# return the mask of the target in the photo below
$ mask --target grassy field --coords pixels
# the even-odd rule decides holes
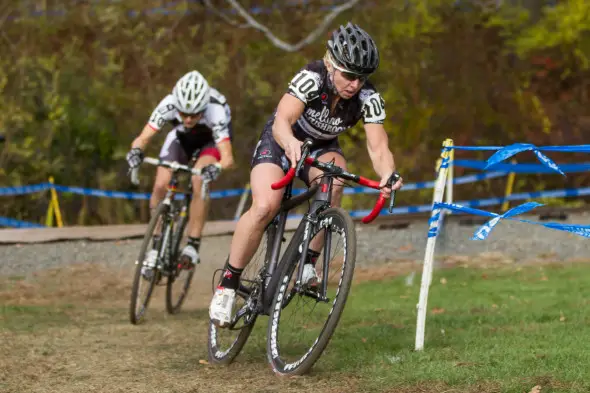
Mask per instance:
[[[131,326],[127,320],[128,277],[96,267],[75,267],[49,273],[32,281],[17,277],[0,282],[0,334],[3,342],[0,360],[0,392],[293,392],[302,390],[315,392],[590,392],[590,351],[587,346],[590,335],[590,264],[564,265],[554,264],[541,266],[490,266],[486,268],[462,266],[435,271],[430,297],[425,352],[414,353],[415,313],[419,284],[407,288],[402,277],[390,277],[386,274],[366,275],[353,288],[340,325],[325,353],[308,376],[285,379],[275,377],[266,362],[265,353],[266,318],[262,318],[243,352],[230,367],[215,367],[206,363],[206,311],[202,307],[209,299],[189,303],[182,314],[170,317],[163,312],[163,301],[160,296],[152,303],[147,324]],[[379,275],[380,280],[368,279]]]

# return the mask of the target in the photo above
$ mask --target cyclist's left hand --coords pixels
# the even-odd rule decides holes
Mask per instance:
[[[219,164],[209,164],[201,169],[201,176],[203,180],[209,182],[213,181],[217,179],[221,172],[221,168]]]
[[[394,181],[393,176],[397,173],[395,172],[392,173],[387,175],[382,178],[380,182],[381,193],[387,198],[389,198],[393,189],[393,191],[401,189],[403,186],[403,178],[398,174],[399,178],[390,188],[386,185]]]

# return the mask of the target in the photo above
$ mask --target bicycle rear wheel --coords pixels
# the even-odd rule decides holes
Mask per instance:
[[[153,266],[149,266],[146,260],[147,255],[149,251],[156,249],[158,254],[158,261],[161,257],[161,255],[166,246],[164,245],[153,245],[154,235],[158,228],[158,224],[165,221],[168,210],[168,206],[161,203],[156,209],[148,225],[140,250],[136,263],[136,268],[132,286],[130,305],[130,323],[137,324],[142,321],[148,308],[149,302],[155,286],[160,277],[160,272],[158,268],[158,263],[154,263]],[[144,283],[147,288],[144,289]]]
[[[288,376],[304,374],[312,367],[321,355],[333,335],[345,305],[352,281],[356,256],[356,240],[354,224],[348,213],[340,208],[330,208],[320,214],[318,224],[310,231],[312,239],[322,237],[324,245],[316,265],[316,270],[319,274],[319,283],[313,286],[296,282],[299,263],[299,252],[295,252],[287,262],[280,266],[278,271],[279,283],[273,299],[268,325],[267,340],[267,356],[275,374]],[[337,250],[342,246],[342,252]]]
[[[242,274],[240,287],[237,293],[236,307],[237,311],[236,315],[240,316],[235,325],[229,328],[220,328],[212,323],[209,324],[208,350],[210,362],[217,364],[230,364],[241,351],[250,336],[258,315],[257,308],[260,300],[262,287],[266,273],[266,265],[269,261],[275,234],[275,226],[271,225],[266,232],[266,241],[262,241],[258,250]]]
[[[168,313],[173,314],[178,313],[187,295],[195,272],[196,266],[194,266],[190,269],[183,268],[179,263],[179,248],[188,219],[188,215],[180,213],[176,215],[177,224],[173,238],[173,248],[170,253],[175,258],[170,260],[169,273],[166,291],[166,308]]]

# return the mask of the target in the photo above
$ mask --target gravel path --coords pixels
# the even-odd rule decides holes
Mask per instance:
[[[529,262],[539,259],[560,261],[580,259],[590,259],[590,240],[576,235],[550,229],[540,226],[502,220],[486,241],[473,241],[469,239],[478,226],[474,225],[460,225],[458,217],[452,217],[447,220],[445,229],[437,241],[437,257],[450,256],[474,256],[504,258],[517,262]],[[26,275],[35,271],[76,263],[105,263],[119,267],[133,265],[141,240],[124,240],[120,241],[97,242],[77,241],[24,245],[10,245],[0,246],[0,276],[15,275]],[[357,265],[366,267],[380,264],[386,261],[422,261],[426,244],[427,222],[415,221],[406,229],[382,229],[377,225],[366,226],[357,223]],[[231,236],[212,236],[204,238],[202,248],[202,268],[211,272],[222,265],[228,253]],[[590,213],[580,213],[566,221],[571,223],[590,224]],[[530,217],[533,221],[538,218]]]

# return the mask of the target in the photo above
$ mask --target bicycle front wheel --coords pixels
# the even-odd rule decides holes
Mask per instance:
[[[160,272],[157,266],[157,261],[152,261],[151,266],[148,260],[148,253],[154,249],[158,254],[157,260],[161,257],[162,245],[153,245],[154,237],[162,226],[160,225],[165,219],[168,210],[168,206],[161,203],[156,209],[148,225],[140,250],[136,264],[136,268],[132,286],[130,306],[130,322],[133,324],[139,324],[143,319],[156,283],[160,277]]]
[[[334,332],[344,308],[353,278],[356,253],[356,239],[353,221],[345,210],[338,208],[330,208],[320,214],[317,226],[312,227],[310,246],[322,251],[315,266],[317,278],[313,284],[298,282],[299,252],[294,253],[293,257],[278,268],[279,283],[273,299],[268,325],[267,356],[275,374],[288,376],[304,374],[312,367],[324,351]]]

